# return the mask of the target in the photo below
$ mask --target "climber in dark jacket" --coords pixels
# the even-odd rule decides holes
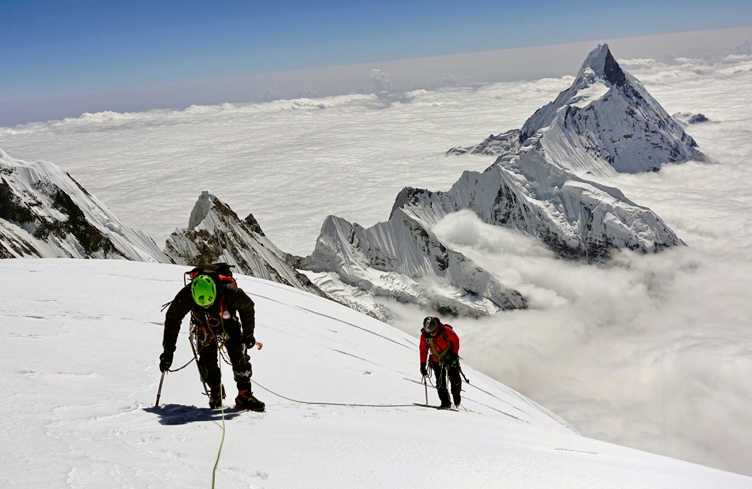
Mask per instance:
[[[438,317],[429,317],[424,318],[419,345],[420,361],[420,372],[425,378],[428,374],[426,364],[427,360],[435,375],[437,392],[441,402],[440,409],[450,409],[452,405],[447,387],[447,375],[451,386],[451,392],[455,407],[459,407],[461,402],[461,377],[459,359],[460,340],[450,325],[441,323]]]
[[[195,334],[195,338],[199,370],[202,380],[210,389],[210,408],[221,408],[225,392],[221,380],[218,353],[221,346],[225,346],[231,363],[238,392],[235,407],[263,412],[266,405],[253,396],[251,385],[252,368],[247,350],[256,346],[261,349],[261,343],[257,344],[254,336],[255,324],[255,306],[251,298],[233,282],[222,281],[216,273],[209,272],[196,275],[189,284],[179,291],[166,313],[163,340],[163,352],[160,356],[160,371],[167,371],[171,366],[182,321],[186,315],[191,314],[191,332]]]

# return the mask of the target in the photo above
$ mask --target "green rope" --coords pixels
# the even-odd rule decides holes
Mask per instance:
[[[382,408],[405,407],[414,407],[414,404],[366,404],[344,403],[322,402],[301,401],[284,396],[273,391],[254,380],[254,384],[260,387],[266,391],[285,400],[301,404],[314,405],[341,406],[350,407],[373,407]]]
[[[222,436],[221,441],[217,455],[217,457],[213,468],[212,479],[212,489],[216,488],[215,487],[216,472],[220,458],[225,438],[226,430],[225,419],[224,402],[221,401],[222,410],[221,408],[222,416]]]
[[[222,435],[215,463],[213,468],[212,475],[212,489],[216,489],[215,488],[216,473],[225,439],[226,431],[225,414],[224,403],[225,391],[224,386],[220,383],[220,402],[222,418]],[[219,364],[220,372],[220,378],[221,376],[221,363]],[[222,351],[220,346],[219,352]]]

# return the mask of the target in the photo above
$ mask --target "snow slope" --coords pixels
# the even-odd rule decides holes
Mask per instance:
[[[563,421],[522,396],[466,366],[465,409],[459,412],[443,412],[411,405],[425,400],[418,374],[416,338],[328,300],[277,283],[241,276],[238,281],[257,303],[257,336],[265,348],[252,353],[257,396],[267,403],[267,413],[226,413],[224,424],[220,412],[207,410],[194,365],[166,376],[160,406],[154,407],[159,377],[157,362],[162,334],[160,305],[170,299],[182,285],[183,266],[110,260],[0,260],[0,284],[4,299],[0,304],[2,398],[0,422],[4,442],[0,462],[0,484],[3,488],[138,487],[209,488],[215,475],[216,487],[277,488],[314,487],[340,488],[371,487],[640,488],[751,488],[752,478],[737,475],[585,438],[572,431]],[[191,359],[183,330],[176,355],[175,368]],[[226,380],[230,367],[223,365]]]

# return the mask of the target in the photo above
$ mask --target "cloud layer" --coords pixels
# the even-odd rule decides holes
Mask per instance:
[[[437,230],[443,237],[528,296],[532,308],[481,320],[450,320],[462,336],[465,361],[549,407],[587,435],[751,475],[748,456],[752,449],[752,383],[752,327],[752,197],[748,182],[752,181],[752,114],[752,59],[742,51],[718,63],[678,58],[670,65],[647,59],[621,61],[622,66],[638,78],[669,113],[704,113],[710,122],[687,127],[711,162],[666,167],[659,173],[621,176],[606,182],[623,190],[627,197],[656,211],[689,246],[652,256],[619,255],[607,266],[585,266],[559,260],[536,242],[513,232],[486,226],[465,212],[450,216]],[[309,254],[324,218],[330,213],[367,226],[386,219],[394,199],[403,185],[446,191],[465,169],[483,170],[494,158],[444,156],[447,148],[475,144],[490,134],[520,127],[526,118],[571,83],[571,77],[428,91],[389,92],[396,82],[393,73],[384,70],[370,79],[393,96],[359,95],[238,105],[197,106],[181,111],[88,114],[75,119],[0,129],[0,147],[17,159],[47,159],[62,166],[129,225],[150,233],[160,244],[175,227],[184,227],[199,192],[209,189],[242,216],[252,211],[271,240],[286,252]],[[416,335],[424,311],[404,309],[395,325]]]

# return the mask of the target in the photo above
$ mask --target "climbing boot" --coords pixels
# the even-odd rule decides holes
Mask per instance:
[[[226,398],[225,390],[223,384],[219,384],[219,385],[211,387],[209,405],[213,409],[217,409],[222,407],[222,400]]]
[[[459,389],[454,389],[453,387],[452,392],[452,397],[454,402],[454,406],[459,409],[461,402],[461,390]]]
[[[438,388],[437,390],[441,403],[438,409],[451,409],[452,405],[450,399],[449,391],[445,388]]]
[[[251,389],[244,389],[239,391],[235,401],[236,403],[235,407],[238,409],[242,409],[254,411],[259,412],[265,412],[265,404],[261,401],[255,398],[252,394]]]

